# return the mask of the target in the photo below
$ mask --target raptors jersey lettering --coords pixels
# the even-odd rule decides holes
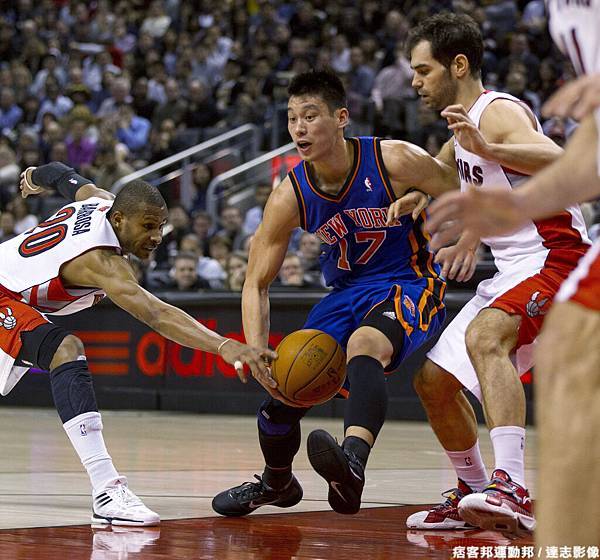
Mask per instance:
[[[442,290],[442,280],[438,281],[440,267],[433,263],[433,256],[426,248],[427,242],[422,231],[423,217],[414,222],[410,216],[403,216],[399,222],[391,227],[386,227],[387,209],[395,197],[382,161],[380,139],[371,137],[351,138],[354,148],[354,160],[352,168],[345,183],[337,195],[328,194],[320,190],[309,165],[305,162],[298,164],[289,174],[298,201],[302,228],[317,235],[322,242],[321,267],[327,285],[338,288],[374,282],[392,282],[398,279],[428,279],[437,286],[434,291]]]
[[[102,291],[92,288],[73,288],[64,286],[59,275],[61,266],[91,249],[102,247],[111,248],[121,253],[121,247],[107,216],[113,201],[97,198],[90,198],[80,202],[76,202],[66,205],[45,221],[0,245],[0,261],[3,265],[0,271],[0,291],[30,306],[43,313],[61,315],[71,314],[92,305],[105,295]]]
[[[531,221],[518,231],[510,234],[482,239],[490,248],[499,271],[503,272],[524,261],[531,263],[536,260],[540,266],[571,271],[590,245],[581,211],[577,205],[549,219],[536,221]],[[463,191],[472,183],[478,188],[494,187],[515,188],[527,180],[527,176],[480,157],[462,148],[455,137],[454,144],[456,161]],[[484,91],[470,109],[468,113],[475,125],[479,127],[482,114],[489,105],[499,99],[506,99],[524,105],[519,99],[505,93]],[[536,121],[537,128],[541,133],[541,125]]]

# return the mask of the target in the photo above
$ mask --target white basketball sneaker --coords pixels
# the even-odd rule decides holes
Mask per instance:
[[[93,495],[93,514],[91,520],[93,524],[104,524],[134,526],[152,526],[160,523],[160,516],[148,508],[142,502],[128,487],[126,477],[121,477]]]

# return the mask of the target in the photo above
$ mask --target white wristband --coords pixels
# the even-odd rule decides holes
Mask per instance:
[[[221,349],[226,343],[231,341],[231,339],[230,338],[226,338],[223,342],[220,343],[217,349],[217,354],[220,354]]]

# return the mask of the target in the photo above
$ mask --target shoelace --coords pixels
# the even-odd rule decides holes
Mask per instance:
[[[259,475],[255,474],[254,476],[258,483],[249,481],[245,482],[237,489],[231,492],[237,497],[240,497],[244,499],[252,499],[260,495],[265,485],[262,479]]]
[[[139,498],[126,486],[122,484],[120,484],[115,487],[115,493],[118,498],[125,506],[139,506],[143,504]]]
[[[458,488],[453,488],[442,493],[441,495],[446,498],[446,501],[432,508],[434,510],[442,510],[455,507],[454,500],[459,500],[462,494]]]

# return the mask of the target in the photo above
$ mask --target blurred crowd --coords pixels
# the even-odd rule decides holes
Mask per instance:
[[[59,160],[69,165],[107,190],[121,177],[240,124],[253,123],[262,129],[264,138],[271,138],[270,129],[280,119],[287,86],[293,74],[326,64],[339,73],[347,86],[349,106],[356,130],[413,141],[434,155],[448,136],[444,122],[417,102],[411,86],[412,73],[402,46],[409,28],[424,16],[442,9],[469,13],[480,23],[485,38],[484,85],[507,91],[525,100],[536,114],[550,94],[573,75],[573,70],[553,46],[548,34],[544,0],[418,0],[317,0],[305,1],[263,0],[145,1],[13,0],[0,3],[0,241],[32,227],[47,208],[38,200],[18,198],[18,174],[27,167]],[[133,263],[143,284],[153,290],[241,289],[247,264],[247,251],[272,185],[256,184],[255,205],[245,213],[225,203],[217,216],[206,213],[205,192],[214,170],[200,162],[192,172],[196,198],[185,208],[172,199],[164,243],[150,263]],[[311,288],[323,286],[318,267],[319,241],[314,235],[296,235],[276,281],[278,285]],[[547,134],[562,144],[575,123],[552,120],[543,123]]]

